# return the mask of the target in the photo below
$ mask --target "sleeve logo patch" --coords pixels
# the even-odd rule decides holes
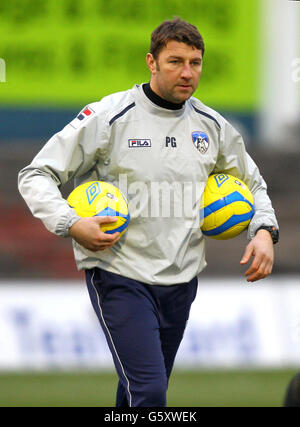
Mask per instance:
[[[94,111],[89,107],[85,107],[74,120],[70,122],[70,124],[73,128],[77,129],[83,122],[94,114]]]

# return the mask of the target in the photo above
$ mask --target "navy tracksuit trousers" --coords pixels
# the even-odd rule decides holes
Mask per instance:
[[[166,395],[169,379],[176,354],[183,336],[191,305],[196,295],[197,289],[197,277],[188,283],[168,286],[150,285],[96,268],[86,270],[86,280],[91,301],[107,340],[119,378],[116,400],[116,406],[145,407],[159,407],[166,406]]]

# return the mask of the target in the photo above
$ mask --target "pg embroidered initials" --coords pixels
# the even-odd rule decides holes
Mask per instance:
[[[170,147],[169,146],[173,147],[177,147],[176,140],[176,138],[174,137],[168,137],[167,135],[166,140],[166,147]]]

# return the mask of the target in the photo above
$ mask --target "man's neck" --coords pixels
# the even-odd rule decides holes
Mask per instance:
[[[162,98],[154,92],[151,88],[150,83],[147,83],[142,85],[144,93],[152,102],[160,107],[165,108],[171,110],[178,110],[182,108],[185,102],[180,103],[178,104],[170,102]]]

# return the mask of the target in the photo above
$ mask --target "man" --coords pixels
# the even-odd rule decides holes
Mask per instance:
[[[247,154],[241,137],[224,118],[192,96],[198,85],[202,70],[204,42],[196,27],[177,18],[163,23],[152,33],[150,51],[145,58],[151,74],[150,84],[137,85],[131,90],[114,94],[88,106],[68,125],[60,132],[53,136],[29,166],[20,171],[19,189],[34,215],[41,219],[49,230],[60,236],[72,236],[78,269],[84,269],[91,300],[108,342],[119,378],[116,406],[165,406],[168,383],[177,350],[181,342],[191,306],[197,292],[197,276],[205,266],[204,241],[198,222],[201,192],[193,190],[201,183],[203,189],[209,175],[214,172],[224,172],[236,176],[246,182],[254,194],[256,211],[248,230],[249,242],[240,263],[247,264],[253,256],[252,263],[245,273],[248,281],[254,282],[271,274],[273,262],[273,242],[277,237],[277,223],[264,183],[256,166]],[[101,231],[101,224],[116,220],[108,217],[79,218],[61,196],[58,188],[74,177],[77,184],[95,179],[117,183],[120,176],[126,176],[131,220],[127,233],[121,239],[118,233],[107,235]],[[180,204],[180,189],[192,200],[189,214],[149,215],[151,187],[153,183],[167,183],[173,191],[171,204],[173,208]],[[199,131],[205,135],[206,146],[200,151],[194,144],[192,134]],[[133,190],[142,181],[144,190],[138,196]],[[163,209],[166,202],[160,195],[155,202]],[[137,140],[146,140],[147,144],[136,144]]]

